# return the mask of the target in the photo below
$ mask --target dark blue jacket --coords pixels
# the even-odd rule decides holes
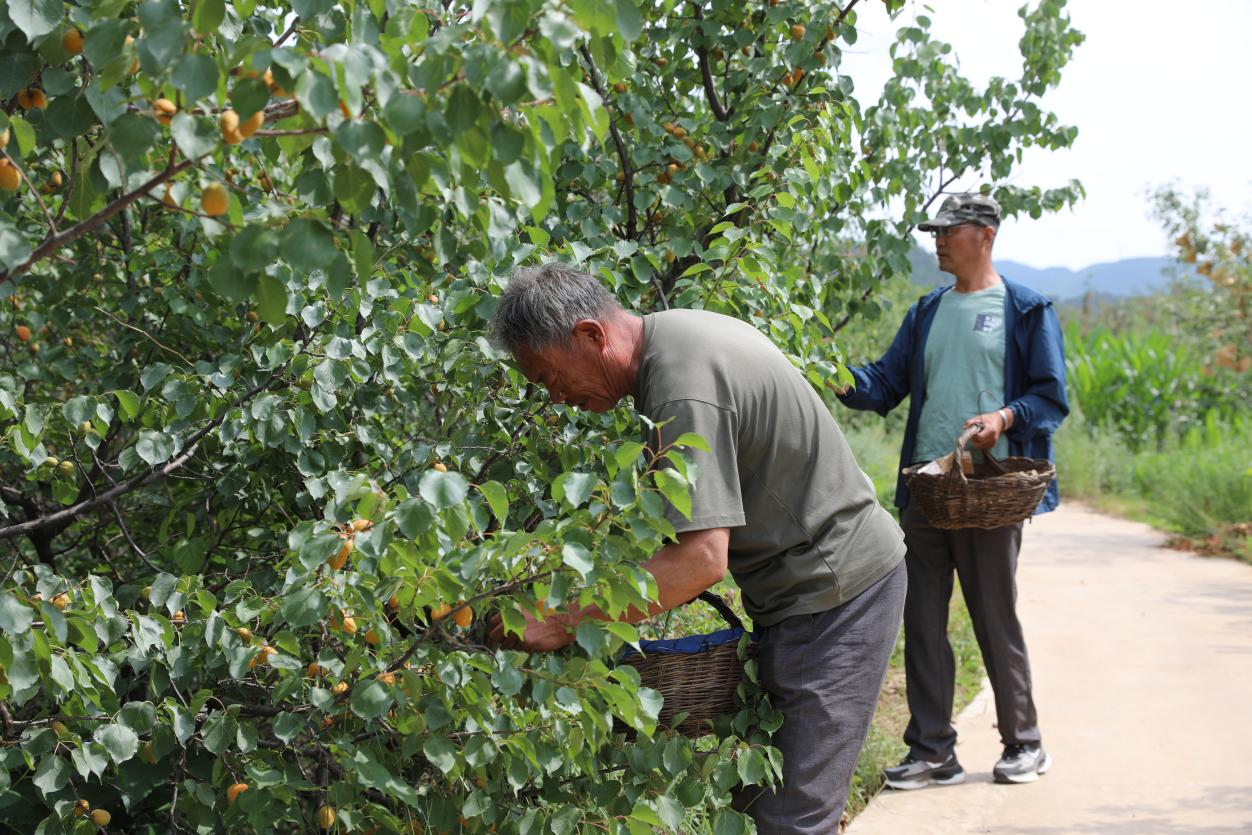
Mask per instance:
[[[1011,456],[1053,460],[1052,435],[1068,412],[1062,335],[1056,314],[1047,298],[1023,285],[1005,280],[1006,306],[1005,404],[1014,414],[1013,426],[1006,432]],[[939,301],[951,285],[930,292],[911,307],[885,356],[870,365],[852,369],[856,387],[839,398],[849,408],[874,411],[884,416],[908,395],[910,403],[900,462],[901,469],[911,464],[924,397],[924,347]],[[1053,511],[1059,502],[1057,483],[1054,479],[1036,512]],[[904,509],[909,499],[903,476],[899,475],[895,504]]]

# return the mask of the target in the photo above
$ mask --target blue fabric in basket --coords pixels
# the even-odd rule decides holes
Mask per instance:
[[[708,634],[688,636],[680,638],[661,640],[646,640],[639,642],[644,655],[658,654],[667,655],[688,655],[701,653],[715,647],[737,642],[746,630],[740,627],[732,627]],[[620,657],[623,660],[639,654],[631,647],[626,647]],[[757,639],[754,633],[751,638]]]

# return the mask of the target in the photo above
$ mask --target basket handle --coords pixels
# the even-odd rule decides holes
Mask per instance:
[[[708,604],[720,614],[732,628],[745,629],[742,621],[723,598],[709,591],[703,591],[689,602],[693,602],[698,599]]]
[[[959,462],[967,442],[984,428],[983,423],[975,423],[966,428],[956,440],[956,450],[958,465],[954,469],[960,472]],[[1006,471],[1000,462],[991,454],[990,450],[982,450],[984,462],[998,475],[1004,475]],[[960,476],[965,480],[963,471]]]

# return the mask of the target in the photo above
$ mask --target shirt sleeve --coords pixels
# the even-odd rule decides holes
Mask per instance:
[[[662,427],[644,429],[644,441],[652,449],[664,448],[686,433],[693,433],[702,437],[708,444],[710,452],[688,447],[683,452],[698,468],[692,494],[692,510],[690,520],[670,503],[666,501],[666,517],[677,532],[743,526],[745,522],[737,460],[737,421],[734,411],[698,400],[680,399],[663,403],[649,414],[649,418]]]

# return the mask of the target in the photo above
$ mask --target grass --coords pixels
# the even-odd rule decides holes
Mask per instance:
[[[1117,432],[1105,427],[1092,427],[1078,412],[1066,420],[1057,436],[1057,469],[1063,496],[1078,498],[1102,511],[1142,521],[1175,535],[1172,544],[1205,554],[1224,555],[1252,562],[1252,451],[1252,420],[1240,419],[1222,421],[1210,416],[1180,437],[1171,438],[1159,448],[1134,450]]]

